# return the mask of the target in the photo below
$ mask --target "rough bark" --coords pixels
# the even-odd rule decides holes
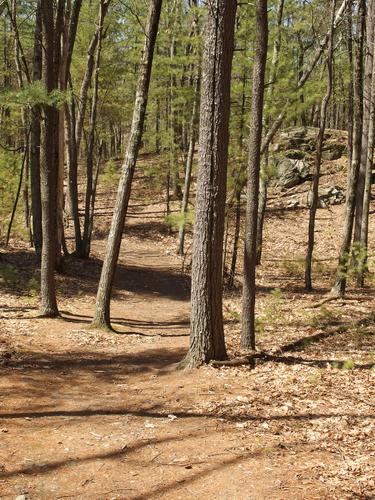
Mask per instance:
[[[56,258],[57,224],[57,189],[58,161],[56,137],[56,132],[58,125],[58,111],[52,106],[45,104],[42,107],[41,157],[40,162],[42,217],[42,237],[43,241],[41,259],[41,298],[40,315],[46,317],[54,317],[58,315],[55,286],[55,278],[54,274]],[[43,70],[43,82],[45,89],[48,93],[57,88],[57,80],[55,70],[54,16],[52,3],[46,0],[41,0],[41,9],[43,32],[44,61]]]
[[[226,359],[223,322],[222,303],[223,279],[222,275],[227,166],[228,156],[231,70],[234,39],[235,16],[237,4],[236,0],[209,0],[207,4],[207,18],[204,33],[204,49],[202,67],[198,170],[192,268],[191,312],[191,330],[189,351],[179,366],[190,368],[195,367],[215,359]]]
[[[267,0],[257,0],[256,7],[256,26],[255,57],[253,73],[253,81],[251,115],[249,143],[246,216],[245,229],[244,268],[242,318],[241,346],[246,349],[255,349],[255,284],[257,223],[259,184],[261,149],[265,74],[267,55],[268,31]]]
[[[357,278],[357,286],[364,286],[364,277],[367,270],[368,233],[369,219],[369,214],[371,194],[371,186],[373,162],[375,140],[375,64],[373,64],[372,81],[370,103],[368,130],[368,138],[366,156],[366,165],[365,182],[363,200],[363,210],[360,239],[361,247],[366,251],[360,263]],[[373,25],[375,31],[375,22]]]
[[[139,68],[139,74],[132,121],[127,150],[122,168],[122,173],[119,183],[117,196],[107,244],[105,257],[98,289],[93,326],[110,328],[110,299],[117,262],[120,249],[122,236],[131,190],[132,182],[142,135],[146,109],[155,42],[157,34],[162,3],[162,0],[153,0],[150,5],[143,52]]]

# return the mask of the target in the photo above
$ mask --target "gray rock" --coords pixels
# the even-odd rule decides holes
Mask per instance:
[[[340,204],[344,203],[346,198],[345,193],[340,187],[336,186],[332,186],[325,188],[321,188],[319,191],[318,208],[327,208],[328,206]],[[308,205],[310,208],[311,202],[311,198],[312,194],[310,190],[308,197]]]
[[[310,168],[309,164],[303,160],[299,159],[294,159],[284,158],[278,163],[277,168],[277,175],[276,186],[286,189],[299,185],[307,180],[311,179],[311,175]]]
[[[342,144],[334,143],[328,143],[323,146],[322,157],[325,160],[330,160],[328,161],[336,160],[342,157],[344,153],[346,150],[346,146]]]

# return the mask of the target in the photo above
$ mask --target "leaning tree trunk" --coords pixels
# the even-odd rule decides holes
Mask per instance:
[[[352,164],[348,166],[348,176],[345,217],[342,241],[340,249],[338,266],[335,281],[331,291],[332,294],[342,296],[345,294],[350,257],[350,252],[354,220],[356,193],[358,175],[361,157],[361,149],[363,118],[363,48],[365,25],[365,13],[366,9],[365,0],[360,0],[358,7],[358,38],[356,50],[354,89],[354,116]]]
[[[155,44],[158,29],[162,0],[153,0],[150,5],[142,58],[140,63],[138,80],[131,128],[127,150],[123,166],[109,235],[107,243],[106,252],[97,294],[95,313],[93,321],[93,326],[110,328],[110,298],[121,242],[131,190],[132,182],[142,135],[147,105],[148,92]]]
[[[56,257],[57,229],[57,192],[58,160],[56,134],[58,123],[58,112],[56,108],[47,104],[42,105],[43,113],[40,163],[41,185],[42,225],[41,282],[41,298],[40,315],[44,317],[54,317],[58,315],[55,286],[55,276],[54,276]],[[57,82],[55,70],[54,18],[53,5],[50,1],[41,0],[41,10],[43,30],[44,59],[43,76],[44,88],[48,94],[57,88]]]
[[[198,171],[193,249],[191,304],[192,309],[191,320],[190,348],[180,367],[196,367],[215,359],[224,359],[226,355],[224,336],[222,302],[223,276],[222,278],[224,229],[229,131],[231,65],[233,52],[235,19],[237,2],[233,0],[208,0],[207,5],[207,17],[204,35],[205,40],[202,64]]]
[[[333,84],[333,76],[332,72],[333,62],[333,30],[335,10],[336,0],[332,0],[331,32],[328,47],[327,70],[328,75],[327,90],[321,104],[320,117],[320,125],[317,139],[315,163],[314,167],[312,189],[312,196],[309,216],[308,235],[308,240],[305,267],[305,286],[307,290],[312,291],[312,278],[311,274],[312,268],[312,261],[315,238],[315,221],[318,204],[319,190],[319,184],[323,144],[326,125],[328,104],[331,97]]]
[[[257,0],[256,7],[256,26],[255,57],[253,73],[252,103],[249,144],[248,169],[247,192],[246,220],[245,227],[244,272],[242,319],[241,346],[246,349],[255,349],[255,283],[257,222],[260,166],[261,150],[264,89],[265,72],[267,56],[268,30],[267,0]]]

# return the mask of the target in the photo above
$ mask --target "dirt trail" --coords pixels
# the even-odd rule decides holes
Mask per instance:
[[[321,392],[314,406],[293,407],[290,394],[280,392],[270,398],[277,377],[294,376],[295,368],[282,367],[278,373],[272,363],[266,367],[216,370],[210,367],[189,373],[170,370],[170,365],[181,359],[188,345],[189,323],[189,281],[180,274],[181,261],[172,254],[174,240],[164,231],[155,230],[163,221],[162,207],[155,218],[148,213],[156,208],[133,206],[121,253],[111,314],[116,333],[100,332],[88,329],[93,310],[96,285],[105,245],[105,237],[95,239],[91,264],[72,262],[65,278],[68,290],[60,299],[63,318],[58,320],[35,320],[36,305],[28,305],[15,296],[3,297],[0,324],[1,332],[11,352],[10,357],[1,367],[0,392],[0,499],[14,499],[19,495],[32,499],[229,499],[300,499],[345,498],[341,487],[322,479],[322,467],[340,468],[345,461],[341,455],[321,445],[319,440],[307,439],[301,428],[325,421],[335,426],[335,417],[351,418],[354,407],[344,408],[339,416],[336,407],[327,407],[325,396]],[[359,403],[355,409],[358,422],[369,419],[368,406]],[[300,401],[320,390],[319,382],[304,392],[294,387]],[[348,394],[356,381],[350,379],[348,384]],[[103,233],[108,222],[105,218]]]

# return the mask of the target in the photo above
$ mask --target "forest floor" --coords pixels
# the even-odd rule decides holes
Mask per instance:
[[[319,305],[329,290],[335,266],[344,209],[344,205],[318,210],[314,294],[303,290],[303,265],[308,213],[307,208],[286,208],[289,195],[309,189],[306,184],[285,194],[272,194],[266,222],[264,257],[258,271],[259,297],[258,303],[259,349],[268,353],[256,366],[206,367],[189,372],[176,371],[173,366],[187,351],[189,336],[189,278],[181,272],[183,260],[175,255],[176,240],[164,223],[164,202],[144,172],[145,158],[140,165],[121,252],[112,305],[114,333],[89,329],[115,192],[114,187],[100,190],[91,261],[84,262],[68,257],[64,273],[58,277],[60,319],[36,319],[38,304],[34,291],[36,269],[33,254],[17,241],[4,259],[19,270],[5,282],[0,299],[0,499],[43,499],[318,499],[375,498],[375,354],[374,287],[356,290],[351,286],[345,299]],[[225,296],[226,343],[231,358],[241,354],[238,341],[241,293],[238,289]],[[338,162],[326,162],[324,171],[333,170],[321,183],[345,183],[345,177]],[[374,245],[374,221],[372,217],[370,234]]]

